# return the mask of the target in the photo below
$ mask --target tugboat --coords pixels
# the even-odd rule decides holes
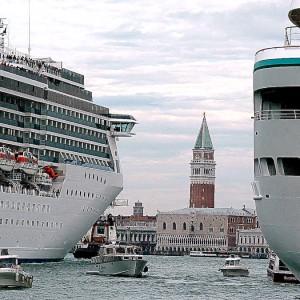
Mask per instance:
[[[116,241],[116,227],[114,218],[110,213],[109,215],[100,217],[100,219],[95,223],[91,229],[83,238],[81,242],[77,244],[73,253],[74,257],[78,259],[90,259],[98,254],[100,247],[110,241]]]

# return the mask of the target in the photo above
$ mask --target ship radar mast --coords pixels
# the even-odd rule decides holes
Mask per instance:
[[[291,8],[289,12],[288,16],[290,20],[295,26],[300,27],[300,0],[293,0],[291,6]]]

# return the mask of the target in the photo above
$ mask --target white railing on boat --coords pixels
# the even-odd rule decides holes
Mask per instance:
[[[300,110],[262,110],[264,111],[255,112],[255,114],[254,118],[256,121],[263,120],[268,120],[287,119],[300,119]]]

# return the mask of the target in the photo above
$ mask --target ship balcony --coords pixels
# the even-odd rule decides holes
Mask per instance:
[[[256,112],[255,111],[254,119],[255,121],[274,120],[283,119],[287,120],[296,119],[300,119],[300,110],[296,110],[288,109],[286,110],[264,110]]]

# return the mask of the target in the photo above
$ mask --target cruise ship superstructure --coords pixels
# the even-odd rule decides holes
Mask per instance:
[[[262,231],[270,247],[280,258],[294,274],[300,280],[300,143],[300,45],[299,41],[300,31],[300,0],[292,2],[289,17],[294,26],[286,28],[284,46],[264,49],[257,52],[255,59],[253,88],[254,92],[254,179],[253,185],[254,195],[258,217]]]
[[[91,227],[97,219],[112,202],[124,187],[116,141],[118,137],[129,137],[134,134],[130,132],[137,121],[131,116],[111,114],[108,108],[93,103],[92,93],[84,89],[84,76],[62,67],[62,62],[56,62],[49,58],[34,59],[25,54],[5,47],[5,37],[7,26],[5,19],[0,19],[0,248],[7,248],[9,253],[18,255],[21,261],[60,261]]]

